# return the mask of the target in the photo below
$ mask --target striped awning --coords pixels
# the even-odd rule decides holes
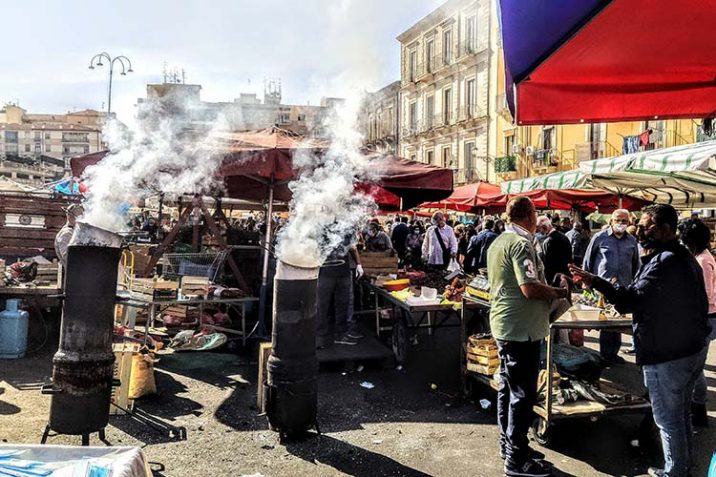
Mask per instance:
[[[548,190],[579,189],[588,188],[588,178],[579,170],[571,170],[539,176],[504,182],[501,185],[502,192],[508,194],[518,194],[536,190]]]

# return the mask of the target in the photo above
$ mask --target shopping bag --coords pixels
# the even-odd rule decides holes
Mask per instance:
[[[448,268],[447,266],[447,271],[452,272],[459,270],[460,270],[460,266],[458,262],[455,258],[452,258],[449,263]]]

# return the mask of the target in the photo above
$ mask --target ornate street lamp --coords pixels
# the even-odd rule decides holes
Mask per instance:
[[[121,65],[121,71],[120,75],[124,76],[128,73],[133,73],[131,62],[126,56],[121,55],[113,58],[107,52],[102,52],[97,54],[90,59],[89,69],[94,69],[98,66],[104,66],[103,60],[106,60],[109,65],[109,77],[108,100],[108,109],[107,114],[109,118],[111,113],[112,91],[112,84],[115,61]]]

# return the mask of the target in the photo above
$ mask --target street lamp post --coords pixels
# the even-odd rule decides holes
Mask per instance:
[[[108,100],[108,107],[107,116],[109,117],[111,113],[112,89],[113,74],[115,61],[120,64],[122,69],[120,74],[123,76],[133,72],[131,61],[125,56],[121,55],[113,58],[107,52],[101,52],[101,53],[94,55],[90,61],[89,69],[95,69],[95,66],[103,66],[102,60],[106,59],[109,65],[109,77]]]

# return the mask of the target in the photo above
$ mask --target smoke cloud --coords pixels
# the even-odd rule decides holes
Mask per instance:
[[[150,100],[140,104],[135,119],[129,128],[116,121],[110,121],[102,131],[111,152],[98,164],[87,168],[84,174],[88,187],[84,220],[93,225],[115,232],[127,230],[126,208],[134,201],[164,192],[169,198],[182,194],[205,193],[218,186],[215,179],[215,172],[221,163],[221,156],[215,149],[215,137],[218,132],[226,129],[225,121],[221,118],[204,131],[188,130],[187,118],[192,117],[192,112],[198,113],[201,106],[179,96],[158,100]]]
[[[294,195],[290,205],[291,214],[285,227],[281,230],[277,250],[278,257],[281,261],[298,266],[313,267],[321,265],[334,249],[343,246],[345,242],[355,238],[357,227],[361,220],[376,207],[372,198],[354,190],[355,184],[373,178],[366,157],[360,153],[362,136],[357,129],[358,112],[363,95],[353,94],[327,119],[326,128],[330,131],[331,145],[323,155],[317,155],[303,152],[294,156],[294,163],[301,171],[299,178],[288,185]]]

